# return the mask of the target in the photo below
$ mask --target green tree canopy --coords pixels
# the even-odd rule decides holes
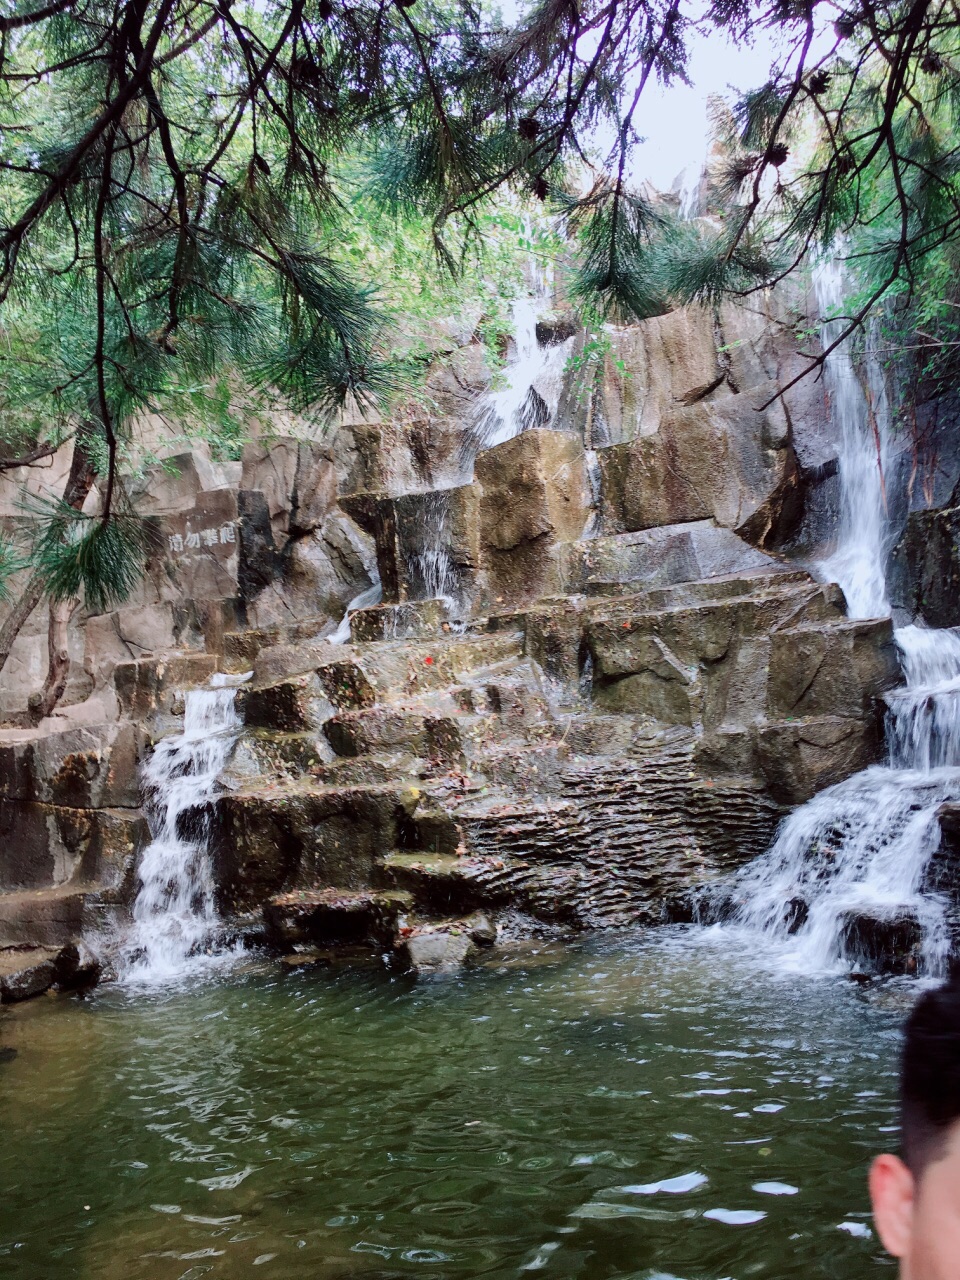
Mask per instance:
[[[145,546],[118,479],[130,422],[158,406],[185,416],[222,399],[224,377],[300,410],[332,415],[346,402],[382,400],[403,376],[385,328],[385,258],[371,220],[386,217],[429,246],[446,272],[461,272],[505,209],[542,201],[570,237],[570,295],[600,315],[641,318],[688,299],[710,301],[767,287],[841,239],[860,269],[857,299],[838,342],[893,292],[910,299],[933,261],[953,252],[960,213],[956,116],[960,95],[956,11],[946,0],[859,2],[847,10],[805,0],[716,0],[706,13],[683,0],[534,0],[511,24],[473,0],[140,0],[124,3],[96,0],[0,4],[0,323],[4,337],[0,430],[4,468],[37,457],[74,435],[73,469],[62,499],[47,511],[35,560],[54,595],[84,589],[103,604],[123,593]],[[722,114],[722,158],[712,173],[706,217],[682,223],[632,188],[630,177],[652,84],[685,79],[691,41],[718,35],[745,44],[772,27],[782,50],[768,80]],[[103,494],[95,519],[81,510],[97,476]]]

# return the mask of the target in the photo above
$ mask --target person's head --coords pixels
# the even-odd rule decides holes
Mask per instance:
[[[902,1158],[888,1154],[877,1156],[870,1171],[870,1190],[877,1230],[886,1249],[900,1260],[902,1280],[960,1280],[960,970],[956,970],[947,984],[922,996],[906,1024],[901,1064],[900,1089],[901,1142]]]

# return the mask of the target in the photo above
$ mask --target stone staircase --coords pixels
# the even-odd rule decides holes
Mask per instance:
[[[453,628],[433,601],[372,607],[353,615],[351,644],[336,646],[272,631],[225,637],[226,660],[236,668],[252,663],[253,679],[239,694],[245,726],[217,806],[215,859],[225,910],[246,921],[264,911],[269,936],[287,946],[372,939],[418,968],[419,939],[426,938],[423,968],[441,967],[487,930],[472,917],[516,913],[549,926],[611,927],[684,916],[691,889],[764,851],[785,808],[876,757],[879,699],[899,676],[888,622],[850,623],[839,590],[777,566],[757,569],[635,590],[636,582],[539,602]]]

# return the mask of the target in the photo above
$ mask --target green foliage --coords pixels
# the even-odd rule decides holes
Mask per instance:
[[[34,545],[32,561],[44,577],[47,594],[55,601],[68,600],[83,594],[89,609],[102,612],[127,598],[142,576],[147,556],[157,547],[154,527],[133,513],[115,511],[109,519],[84,514],[63,503],[50,503]]]
[[[13,541],[9,538],[0,536],[0,602],[5,603],[10,600],[10,580],[14,574],[23,568],[25,563],[22,555]]]

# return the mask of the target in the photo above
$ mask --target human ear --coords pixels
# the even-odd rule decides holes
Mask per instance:
[[[869,1186],[876,1228],[884,1246],[893,1257],[902,1258],[908,1253],[911,1239],[914,1202],[914,1178],[904,1162],[894,1155],[882,1154],[874,1160],[870,1170]]]

